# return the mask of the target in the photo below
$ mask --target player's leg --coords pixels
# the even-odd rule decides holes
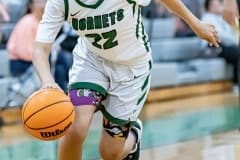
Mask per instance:
[[[131,158],[134,158],[134,160],[138,160],[139,156],[140,143],[141,135],[142,130],[141,121],[136,122],[135,124],[130,126],[128,122],[128,124],[124,126],[113,124],[105,118],[103,119],[105,127],[102,132],[102,136],[100,144],[100,151],[102,156],[104,160],[131,160]]]
[[[104,160],[120,160],[129,152],[130,152],[132,144],[134,143],[134,137],[131,135],[128,136],[130,137],[126,140],[127,139],[114,139],[104,131],[102,133],[103,138],[101,140],[101,145],[100,147],[101,151],[100,151],[102,156]],[[108,147],[109,148],[108,150],[106,149],[104,149]],[[110,149],[109,147],[111,145]]]
[[[108,96],[105,102],[107,106],[102,110],[104,117],[103,124],[103,128],[102,135],[100,143],[100,151],[101,155],[104,160],[137,160],[139,156],[139,143],[141,138],[141,134],[142,130],[141,123],[137,118],[140,112],[148,93],[150,86],[149,82],[150,80],[150,73],[151,67],[147,64],[143,64],[135,67],[136,68],[130,67],[130,71],[123,66],[113,66],[108,68],[114,68],[116,74],[113,74],[111,80],[112,82],[108,91]],[[120,70],[116,69],[120,68]]]
[[[131,150],[129,151],[131,152],[127,152],[127,154],[123,160],[139,160],[140,154],[140,146],[142,135],[142,130],[143,128],[142,123],[140,119],[137,119],[136,123],[131,127],[131,133],[135,138],[134,144]]]
[[[105,89],[108,84],[108,82],[104,75],[103,75],[101,70],[101,66],[98,61],[83,51],[81,51],[81,54],[73,53],[74,59],[73,65],[70,71],[70,78],[69,95],[74,106],[75,106],[76,112],[75,121],[69,133],[60,141],[59,148],[59,160],[81,160],[82,149],[82,145],[88,132],[89,127],[92,120],[93,115],[98,105],[100,105],[103,99],[106,97],[107,93]],[[80,49],[84,47],[79,47]]]
[[[76,82],[78,83],[73,83],[70,87],[69,95],[74,106],[76,106],[75,109],[76,113],[75,120],[68,134],[60,141],[59,148],[59,160],[80,160],[82,155],[82,146],[85,139],[87,135],[92,119],[93,115],[97,108],[97,107],[101,105],[102,100],[106,95],[106,93],[104,89],[100,86],[96,84],[92,83],[80,82]]]
[[[86,105],[82,106],[76,106],[75,109],[76,113],[75,116],[75,120],[67,135],[62,138],[59,143],[59,150],[58,152],[59,160],[81,160],[82,154],[82,146],[88,131],[94,112],[96,108],[95,106],[91,105]]]

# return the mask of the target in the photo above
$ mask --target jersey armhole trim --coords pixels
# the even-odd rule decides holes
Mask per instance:
[[[133,0],[127,0],[127,2],[131,5],[133,5],[133,17],[135,14],[136,5],[137,3]]]
[[[68,18],[69,12],[69,4],[68,0],[64,0],[65,12],[65,20],[69,19]]]

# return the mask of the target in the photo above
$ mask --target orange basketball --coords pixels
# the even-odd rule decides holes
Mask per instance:
[[[57,89],[44,89],[34,92],[26,101],[22,109],[22,120],[25,128],[29,134],[38,139],[43,140],[55,140],[65,135],[69,128],[72,124],[75,116],[74,108],[71,102],[69,97],[59,90]]]

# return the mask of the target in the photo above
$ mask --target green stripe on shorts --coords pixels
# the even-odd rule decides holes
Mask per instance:
[[[105,108],[101,109],[103,116],[111,122],[120,126],[125,126],[126,124],[130,124],[130,126],[135,125],[136,125],[136,122],[134,121],[125,120],[113,117],[112,115],[105,110]]]
[[[146,88],[149,83],[150,73],[145,80],[143,86],[141,88],[142,91]]]
[[[107,95],[107,91],[101,86],[94,83],[84,82],[75,82],[77,83],[73,83],[69,85],[69,90],[78,89],[89,89],[99,92],[102,96],[106,97]]]
[[[147,91],[145,91],[143,95],[138,99],[137,104],[138,105],[143,101],[147,93]]]

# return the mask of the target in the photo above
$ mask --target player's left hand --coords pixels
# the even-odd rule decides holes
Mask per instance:
[[[194,31],[199,38],[206,40],[209,44],[211,46],[219,47],[220,39],[217,31],[214,25],[208,24],[200,21],[200,22],[194,29],[193,27]]]

